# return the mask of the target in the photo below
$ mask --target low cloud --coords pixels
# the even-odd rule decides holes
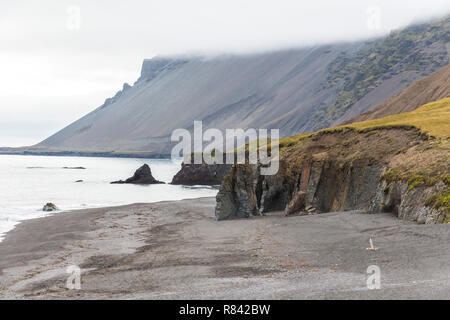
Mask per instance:
[[[0,13],[0,69],[0,117],[4,123],[20,118],[25,126],[29,119],[46,121],[48,115],[52,115],[52,122],[48,124],[54,130],[95,108],[121,88],[123,82],[133,83],[138,77],[142,60],[156,55],[197,54],[243,53],[309,45],[318,43],[355,40],[383,35],[394,29],[450,11],[450,3],[446,0],[412,1],[330,1],[318,0],[311,2],[278,0],[226,1],[196,0],[188,1],[165,0],[161,1],[132,0],[128,1],[46,0],[48,1],[30,1],[2,3]],[[32,135],[41,137],[44,133],[37,130]],[[17,133],[22,129],[17,123]]]

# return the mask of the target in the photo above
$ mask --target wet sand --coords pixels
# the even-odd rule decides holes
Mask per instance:
[[[246,220],[214,221],[215,198],[200,199],[74,211],[23,222],[7,234],[0,246],[0,298],[5,299],[327,299],[450,299],[450,225],[421,225],[399,220],[389,214],[368,215],[362,212],[341,212],[307,216],[280,217],[281,213]],[[67,266],[75,265],[81,267],[81,290],[66,288]],[[367,289],[367,268],[371,265],[379,266],[381,273],[381,289]],[[378,250],[368,250],[370,237]]]

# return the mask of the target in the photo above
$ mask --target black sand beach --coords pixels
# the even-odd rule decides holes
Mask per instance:
[[[296,299],[450,299],[450,228],[446,225],[420,225],[400,220],[388,214],[369,215],[362,212],[340,212],[306,216],[281,217],[280,213],[248,220],[214,221],[215,198],[199,199],[84,210],[55,214],[49,217],[25,221],[9,232],[0,246],[0,298],[7,299]],[[66,288],[67,267],[75,264],[81,268],[81,290]],[[371,265],[377,265],[381,271],[381,289],[369,290],[366,285],[367,269]],[[370,237],[378,250],[368,250]]]

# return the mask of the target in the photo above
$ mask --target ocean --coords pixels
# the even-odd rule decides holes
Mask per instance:
[[[210,196],[215,196],[218,191],[217,187],[194,186],[182,186],[166,184],[144,185],[120,184],[111,184],[109,182],[127,178],[133,175],[135,170],[146,162],[150,166],[155,179],[169,183],[181,166],[181,160],[159,159],[75,157],[4,155],[0,155],[0,241],[4,238],[4,233],[14,228],[20,221],[36,218],[69,210],[122,205],[134,203],[146,203],[177,200]],[[60,211],[48,213],[42,211],[42,207],[48,202],[54,203]],[[83,167],[87,169],[66,169],[62,167]],[[82,179],[84,182],[75,182]]]

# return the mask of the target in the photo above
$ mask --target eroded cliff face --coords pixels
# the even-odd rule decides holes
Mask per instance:
[[[223,182],[217,198],[216,217],[220,220],[226,217],[246,217],[267,212],[288,210],[289,206],[296,208],[285,214],[302,213],[304,208],[313,207],[317,213],[322,212],[353,210],[367,210],[377,194],[377,189],[384,167],[379,164],[369,164],[369,160],[360,160],[352,162],[305,160],[291,168],[288,163],[283,162],[281,171],[273,176],[263,176],[259,174],[259,167],[250,165],[235,165]],[[256,211],[246,211],[244,215],[238,208],[246,206],[250,199],[252,208],[260,208]],[[226,214],[221,211],[224,207],[228,208]],[[297,193],[305,196],[296,197]],[[233,202],[233,206],[227,206]]]
[[[244,165],[238,165],[232,167],[222,183],[219,193],[216,197],[217,201],[215,212],[217,220],[222,220],[234,218],[248,218],[260,214],[260,210],[258,204],[258,200],[256,196],[257,191],[256,188],[258,182],[254,180],[259,178],[258,168],[254,166]]]
[[[284,211],[285,215],[297,213],[304,214],[353,210],[364,210],[371,214],[385,211],[394,213],[400,218],[425,223],[441,223],[448,219],[445,211],[435,209],[427,203],[432,196],[443,192],[446,186],[442,181],[429,186],[423,183],[413,185],[405,181],[387,181],[384,176],[396,155],[404,153],[408,150],[430,142],[415,128],[391,128],[359,132],[352,130],[319,134],[302,142],[300,147],[288,148],[283,151],[280,162],[280,169],[275,176],[261,176],[259,166],[246,164],[235,165],[224,179],[217,197],[216,216],[217,220],[248,217],[272,211]]]
[[[430,200],[436,195],[444,193],[447,187],[442,181],[432,186],[421,186],[413,187],[404,181],[396,181],[387,186],[385,181],[381,181],[374,202],[369,208],[369,213],[376,213],[380,211],[387,212],[391,212],[402,219],[413,221],[421,224],[444,223],[448,222],[448,213],[433,206]]]

